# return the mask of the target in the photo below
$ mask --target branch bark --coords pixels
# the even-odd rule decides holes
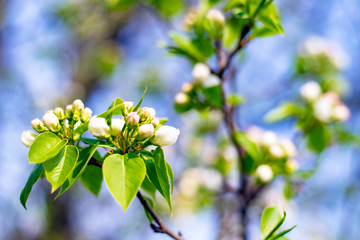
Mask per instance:
[[[164,222],[155,212],[150,205],[145,199],[140,192],[138,190],[137,197],[143,206],[152,217],[156,223],[157,224],[151,223],[150,222],[150,226],[155,232],[159,233],[163,233],[176,240],[185,240],[179,231],[178,235],[170,229]],[[93,158],[91,158],[88,164],[89,165],[93,165],[102,168],[102,162],[100,162]]]

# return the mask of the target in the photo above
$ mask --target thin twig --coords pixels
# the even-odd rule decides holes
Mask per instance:
[[[178,235],[172,231],[163,221],[155,212],[150,205],[145,199],[140,192],[141,191],[138,191],[137,196],[143,206],[146,210],[152,217],[156,223],[157,224],[151,223],[150,226],[154,231],[158,233],[162,233],[166,234],[176,240],[185,240],[179,231]],[[88,164],[89,165],[93,165],[102,168],[103,164],[103,163],[93,158],[91,158]]]

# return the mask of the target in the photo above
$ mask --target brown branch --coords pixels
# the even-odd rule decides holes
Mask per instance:
[[[172,231],[163,221],[154,211],[150,205],[145,199],[140,192],[141,191],[138,191],[137,196],[143,206],[146,210],[152,217],[156,223],[157,224],[151,223],[150,226],[154,231],[158,233],[162,233],[166,234],[176,240],[185,240],[182,236],[180,232],[177,234]],[[103,164],[103,163],[93,158],[91,158],[88,164],[89,165],[93,165],[102,168]]]

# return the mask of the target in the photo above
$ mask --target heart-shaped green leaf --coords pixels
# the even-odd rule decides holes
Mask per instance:
[[[52,187],[52,193],[63,184],[68,177],[72,171],[79,156],[79,152],[76,146],[71,145],[67,145],[65,148],[54,157],[43,163],[47,180],[51,183]]]
[[[113,196],[116,200],[122,207],[125,212],[130,203],[137,193],[139,188],[144,180],[146,172],[146,168],[144,163],[142,159],[138,156],[134,154],[130,154],[122,155],[118,154],[114,154],[104,159],[103,170],[103,174],[107,185],[109,189]]]
[[[86,188],[96,196],[98,196],[99,192],[100,192],[103,178],[102,169],[96,166],[90,165],[88,165],[83,173],[80,178],[81,181]]]
[[[276,231],[273,230],[277,227],[281,227],[277,225],[282,221],[282,216],[281,212],[277,206],[271,206],[264,209],[261,219],[261,234],[263,239],[265,239],[270,236],[269,235],[269,234]]]
[[[44,162],[49,159],[54,157],[64,148],[68,141],[67,139],[62,140],[56,135],[52,133],[48,132],[47,132],[40,134],[35,140],[29,150],[28,156],[29,158],[29,163],[40,163]]]

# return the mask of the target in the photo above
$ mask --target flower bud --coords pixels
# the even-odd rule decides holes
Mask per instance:
[[[124,125],[125,125],[125,121],[123,119],[119,118],[112,118],[110,129],[111,130],[111,134],[112,136],[116,136],[120,134],[122,130]]]
[[[47,129],[42,121],[38,118],[34,119],[31,122],[32,127],[38,132],[39,132],[39,133],[44,131],[47,130]]]
[[[26,131],[24,131],[21,136],[21,141],[25,146],[30,147],[35,140],[38,135],[34,132],[30,130]]]
[[[268,147],[276,143],[277,141],[277,137],[275,133],[271,131],[266,131],[265,133],[264,131],[262,142],[263,145]]]
[[[155,117],[156,118],[153,118],[151,122],[155,127],[159,125],[160,124],[160,120],[159,119]]]
[[[54,113],[58,118],[59,120],[63,120],[65,118],[65,114],[63,108],[59,107],[57,107],[54,109]]]
[[[139,123],[140,119],[139,114],[138,116],[137,112],[132,112],[128,114],[126,118],[126,122],[130,128],[133,128],[134,127]]]
[[[84,108],[84,103],[79,99],[77,99],[73,101],[73,110],[74,112],[78,111],[81,112]]]
[[[301,87],[300,91],[300,95],[306,100],[310,102],[313,101],[319,97],[322,91],[320,86],[317,82],[313,81],[309,81]]]
[[[257,144],[261,143],[263,136],[264,135],[262,129],[256,126],[251,126],[246,130],[246,134],[249,139],[256,144]]]
[[[194,84],[191,82],[186,82],[182,84],[181,89],[184,93],[188,93],[192,91],[194,88]]]
[[[194,78],[197,82],[202,82],[208,78],[211,74],[211,72],[209,68],[206,64],[202,63],[196,63],[192,71],[192,74]]]
[[[155,132],[155,136],[151,141],[151,142],[157,145],[164,146],[168,146],[174,144],[177,140],[179,133],[180,135],[180,130],[170,126],[162,126]]]
[[[204,88],[208,88],[219,85],[220,84],[220,80],[218,76],[212,75],[206,79],[202,82],[202,85]]]
[[[132,111],[134,103],[130,101],[126,101],[122,103],[122,106],[121,109],[124,117],[125,115],[125,117]]]
[[[88,122],[90,119],[92,115],[92,110],[89,108],[87,107],[83,109],[81,113],[81,121],[84,122]]]
[[[288,159],[290,160],[286,161],[285,165],[285,169],[288,173],[292,173],[298,170],[299,165],[297,161],[294,159]]]
[[[152,136],[154,133],[154,126],[151,124],[144,124],[139,127],[139,137],[141,140]]]
[[[42,118],[42,120],[47,128],[54,132],[58,132],[60,129],[59,120],[57,116],[52,112],[54,111],[47,111]]]
[[[106,122],[107,121],[103,118],[101,118],[94,116],[90,119],[88,128],[90,133],[96,137],[103,138],[109,138],[110,136],[110,129]]]
[[[259,180],[264,183],[270,182],[273,178],[273,172],[270,166],[266,165],[260,165],[256,170],[256,175]]]
[[[313,106],[314,110],[314,115],[319,121],[324,122],[328,122],[331,120],[333,108],[333,104],[332,101],[334,101],[330,98],[324,97],[322,96],[315,102]]]
[[[283,140],[280,143],[281,146],[285,152],[285,155],[288,157],[294,157],[297,153],[297,152],[296,148],[294,144],[291,140],[287,139]]]
[[[149,118],[152,119],[155,117],[156,113],[155,109],[153,108],[152,108],[145,107],[140,110],[139,115],[141,120],[144,121]]]
[[[348,120],[350,118],[351,114],[350,110],[349,109],[346,105],[342,104],[339,104],[335,106],[333,110],[333,116],[335,120],[343,122]]]
[[[280,145],[276,144],[269,147],[269,152],[272,158],[277,159],[283,158],[285,156],[285,152],[283,148]]]
[[[180,105],[181,106],[186,106],[190,101],[190,97],[186,94],[182,92],[180,92],[176,94],[174,98],[176,104]]]
[[[206,18],[210,20],[210,21],[214,26],[222,28],[224,26],[225,22],[225,17],[222,12],[216,9],[210,9],[206,15]]]
[[[67,105],[65,109],[65,118],[70,119],[72,118],[73,112],[73,105],[71,104],[69,105]]]

